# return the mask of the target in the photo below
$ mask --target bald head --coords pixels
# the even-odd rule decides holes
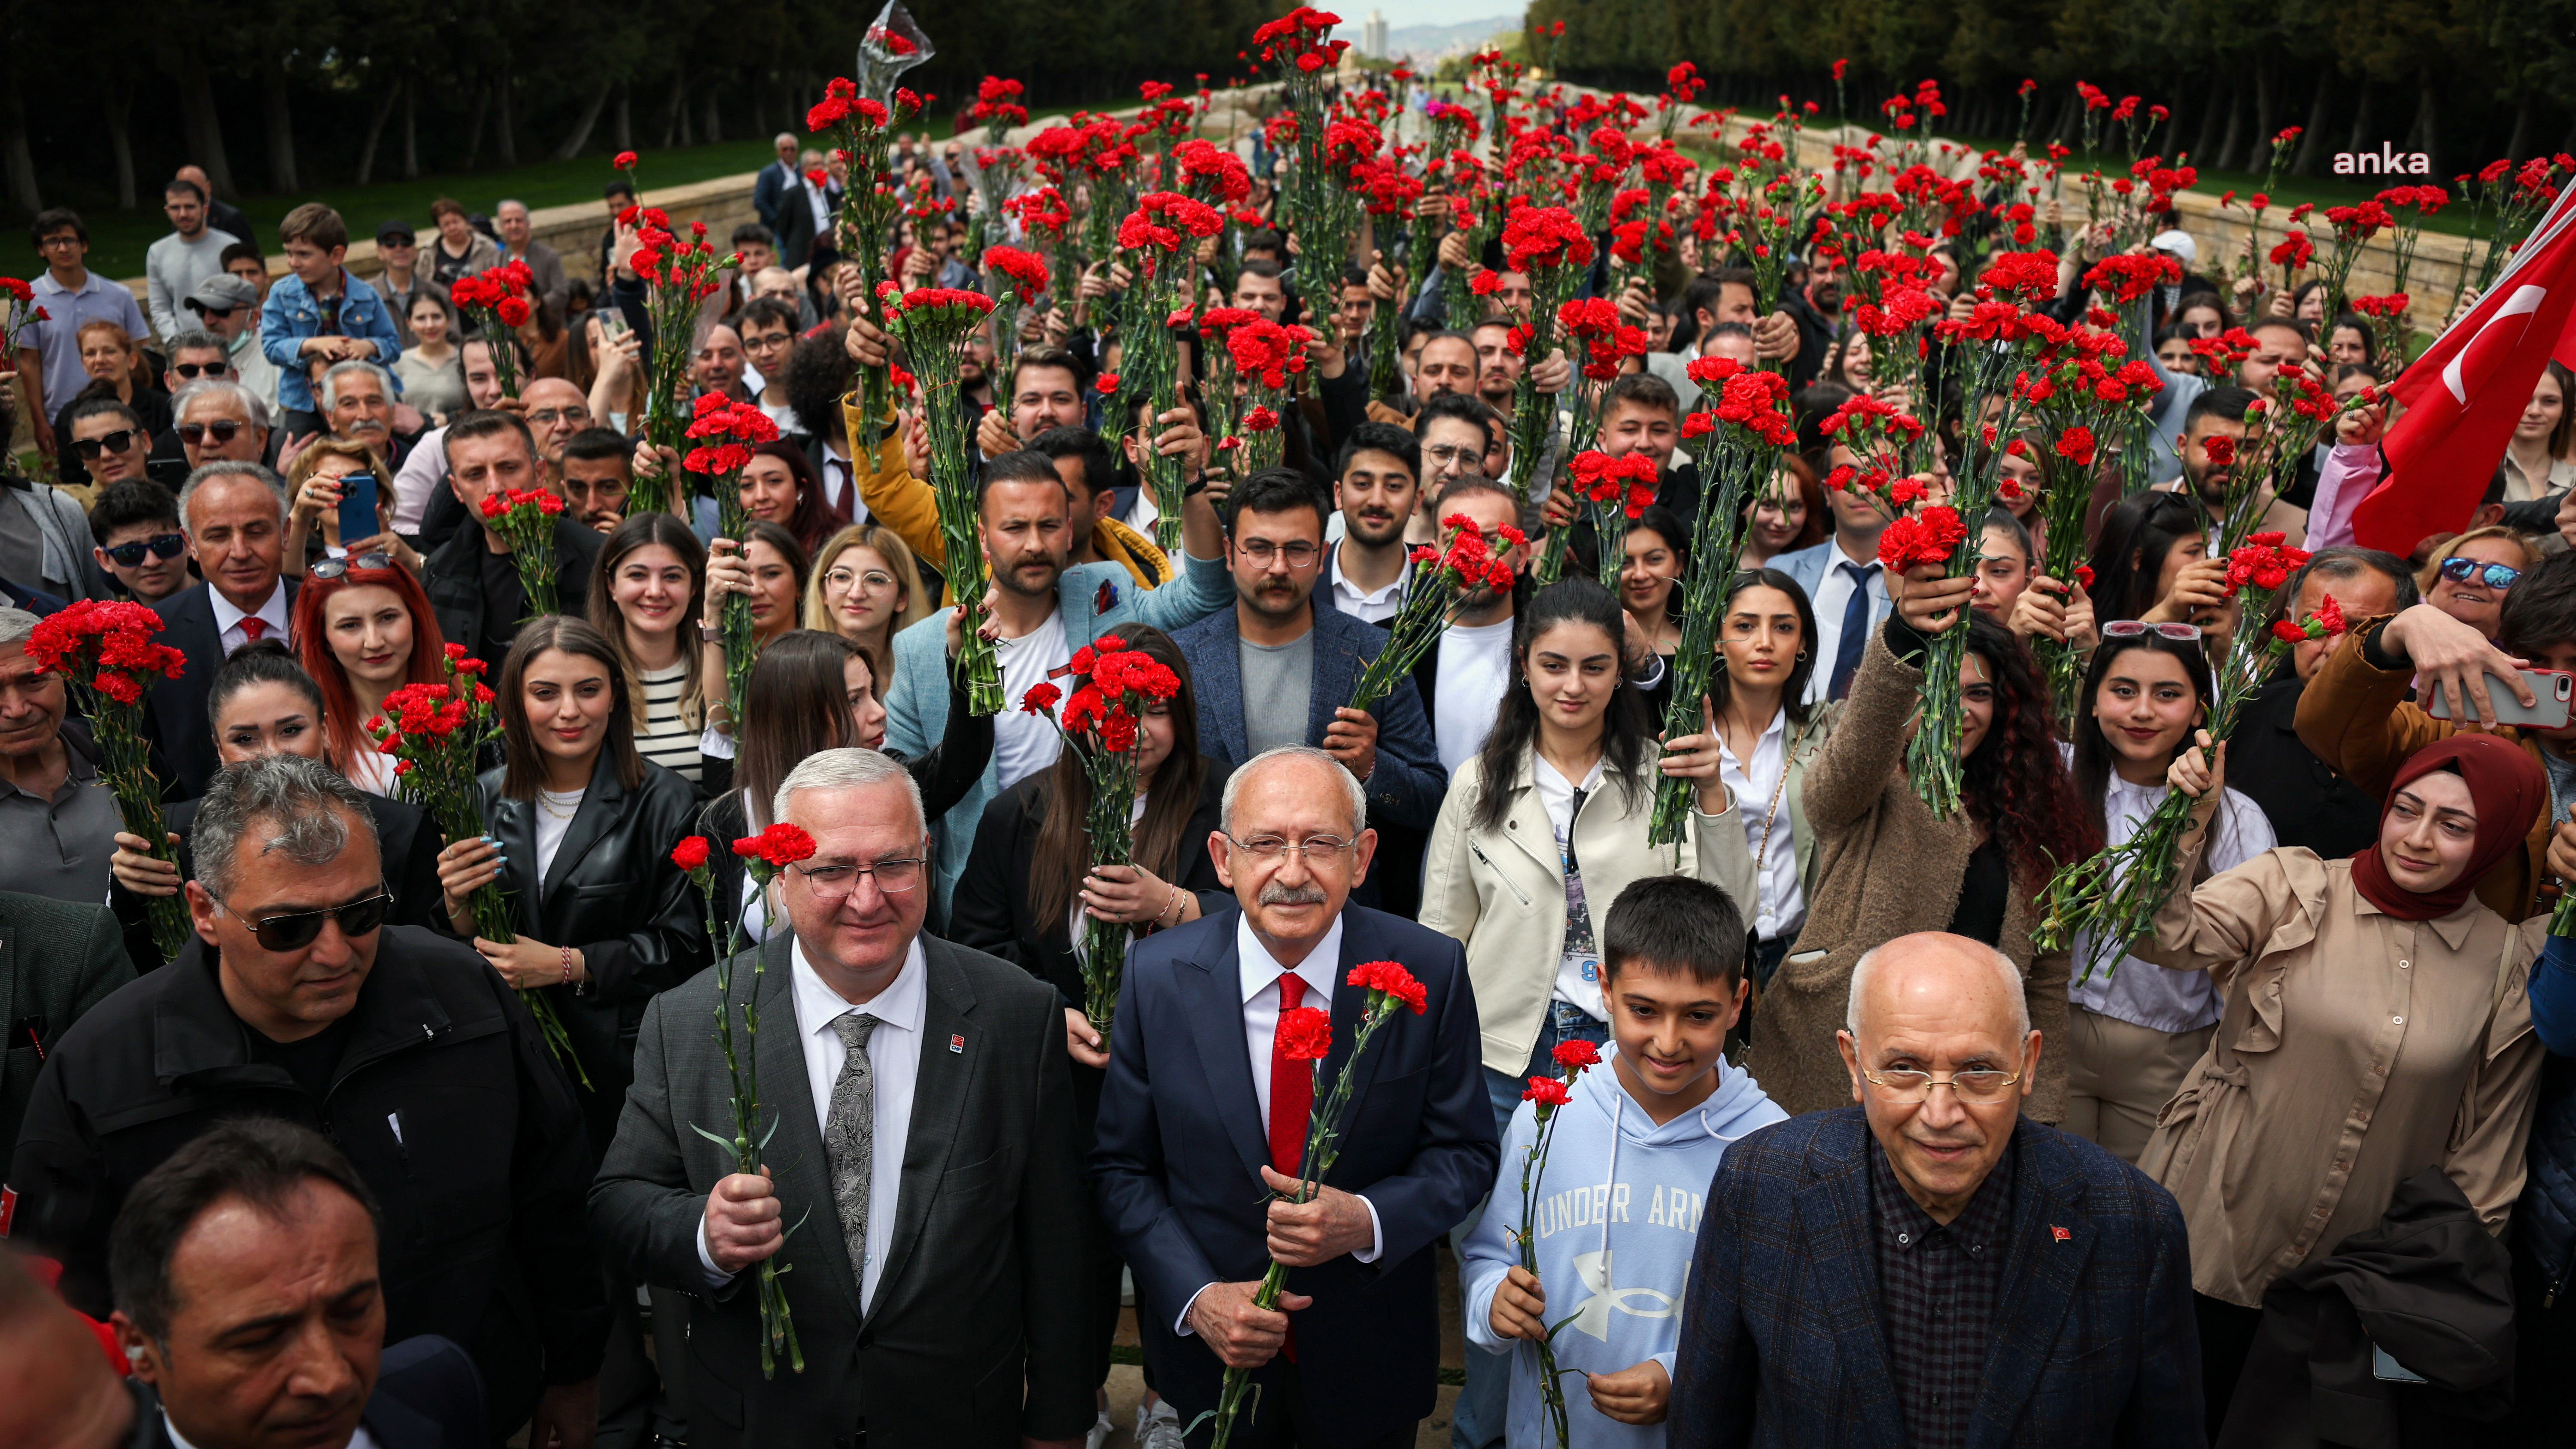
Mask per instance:
[[[565,441],[591,424],[585,394],[576,384],[561,378],[539,378],[524,384],[520,394],[539,456],[549,465],[559,465]]]
[[[1925,1016],[1958,1026],[1988,1029],[2005,1042],[2017,1042],[2031,1030],[2021,973],[2004,954],[1968,937],[1925,931],[1893,940],[1864,954],[1855,967],[1848,996],[1846,1026],[1855,1039],[1865,1043],[1874,1039],[1873,1023]]]
[[[1918,933],[1885,943],[1860,957],[1850,983],[1847,1028],[1837,1038],[1858,1100],[1900,1186],[1935,1221],[1949,1223],[1965,1209],[2012,1140],[2021,1105],[2035,1084],[2041,1048],[2040,1035],[2030,1029],[2024,981],[2008,957],[1976,941],[1945,933]]]

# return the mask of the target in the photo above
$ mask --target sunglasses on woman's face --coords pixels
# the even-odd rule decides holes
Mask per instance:
[[[2506,565],[2456,556],[2445,559],[2439,566],[2439,576],[2456,583],[2480,582],[2499,591],[2507,590],[2521,577],[2521,571]]]
[[[344,937],[355,938],[372,934],[380,928],[394,899],[380,887],[375,894],[336,906],[318,910],[268,916],[243,922],[250,926],[261,948],[273,952],[296,951],[309,945],[318,937],[324,922],[336,920]]]
[[[176,429],[183,442],[190,446],[200,446],[210,433],[217,445],[229,444],[245,425],[235,420],[216,420],[212,422],[179,424]]]
[[[143,563],[147,550],[154,556],[166,560],[177,556],[185,549],[186,539],[181,532],[169,532],[104,548],[104,552],[111,561],[123,567],[138,567]]]
[[[132,446],[138,434],[134,429],[118,429],[99,438],[74,440],[73,447],[84,460],[95,460],[104,453],[122,453]]]

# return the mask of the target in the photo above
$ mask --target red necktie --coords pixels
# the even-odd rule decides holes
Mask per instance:
[[[240,620],[240,626],[244,633],[246,642],[255,642],[263,638],[268,626],[265,620],[257,616],[246,616]]]
[[[837,496],[833,501],[833,509],[837,517],[845,524],[854,521],[855,493],[855,484],[850,464],[827,458],[826,467],[838,470],[840,486]]]
[[[1268,1133],[1272,1166],[1282,1175],[1294,1178],[1299,1175],[1313,1099],[1312,1063],[1283,1056],[1279,1048],[1286,1035],[1274,1029],[1274,1043],[1270,1069],[1270,1101]],[[1278,977],[1280,1015],[1283,1023],[1287,1012],[1297,1009],[1307,988],[1303,979],[1293,972],[1284,972]]]

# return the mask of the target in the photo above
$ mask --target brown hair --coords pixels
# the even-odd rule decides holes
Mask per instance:
[[[841,554],[854,547],[868,547],[883,557],[905,595],[904,605],[896,613],[889,632],[895,635],[934,612],[937,605],[924,588],[915,555],[897,534],[877,523],[847,525],[824,541],[815,554],[804,593],[802,620],[805,628],[827,632],[838,632],[820,595],[822,581]]]
[[[589,623],[603,635],[626,674],[630,718],[641,728],[646,710],[642,672],[627,646],[624,620],[613,598],[616,571],[630,554],[655,545],[671,548],[692,580],[685,620],[702,618],[706,552],[691,529],[672,514],[657,511],[636,514],[623,520],[606,537],[593,567],[585,612]],[[680,652],[686,671],[678,709],[685,724],[703,725],[705,706],[702,654],[683,623]]]
[[[799,762],[820,751],[860,745],[846,700],[845,667],[849,657],[865,659],[881,696],[885,678],[878,662],[856,643],[835,633],[798,629],[781,635],[762,651],[745,688],[746,726],[736,740],[735,786],[741,793],[745,819],[754,830],[764,828],[778,787]]]
[[[460,202],[451,197],[441,196],[431,201],[428,210],[434,221],[445,214],[453,214],[466,219],[468,214]]]
[[[525,677],[534,657],[551,649],[597,660],[608,670],[611,711],[603,747],[622,786],[631,790],[642,784],[645,763],[635,748],[626,673],[610,641],[586,621],[565,615],[544,615],[520,624],[495,690],[503,728],[504,760],[503,797],[516,800],[533,800],[544,774],[528,719],[524,696]]]
[[[1183,838],[1205,782],[1207,762],[1199,753],[1193,687],[1188,663],[1168,635],[1152,626],[1130,623],[1105,633],[1173,670],[1181,687],[1167,704],[1174,735],[1172,749],[1150,781],[1140,782],[1148,802],[1136,829],[1131,860],[1169,882],[1180,874],[1182,850],[1191,843]],[[1027,888],[1029,910],[1042,931],[1067,918],[1091,857],[1087,825],[1091,798],[1090,780],[1074,750],[1061,751],[1048,775],[1043,816]]]
[[[280,226],[281,241],[288,244],[302,239],[324,252],[346,247],[349,240],[345,221],[335,209],[320,203],[306,203],[296,207],[287,214]]]

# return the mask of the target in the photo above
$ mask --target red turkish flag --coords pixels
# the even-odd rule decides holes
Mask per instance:
[[[2475,308],[2446,330],[2388,389],[2407,409],[2383,438],[2387,473],[2352,514],[2354,542],[2405,556],[2427,536],[2461,530],[2473,514],[2549,359],[2576,368],[2576,184],[2569,185]]]

